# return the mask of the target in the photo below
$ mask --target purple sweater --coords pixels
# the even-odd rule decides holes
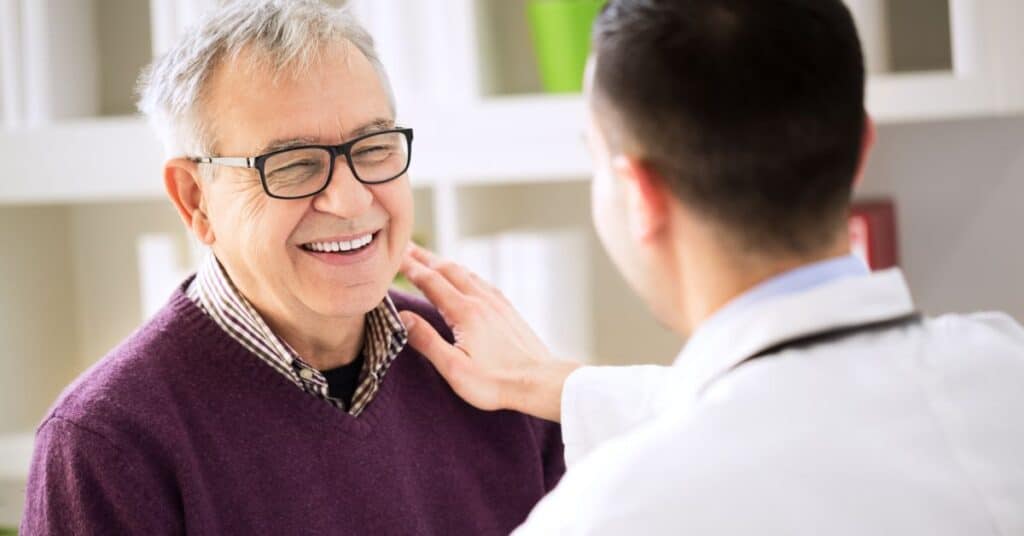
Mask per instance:
[[[407,347],[391,366],[376,397],[358,419],[306,393],[237,344],[178,290],[160,313],[66,390],[38,430],[21,534],[262,534],[457,535],[506,534],[525,519],[532,506],[555,485],[564,470],[560,433],[555,425],[510,412],[481,412],[460,401],[422,355]],[[427,302],[393,293],[397,309],[417,311],[450,339],[450,332]]]

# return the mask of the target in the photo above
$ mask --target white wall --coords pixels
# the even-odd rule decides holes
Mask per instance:
[[[74,298],[70,275],[72,270],[67,254],[69,240],[64,209],[58,208],[22,208],[0,207],[0,344],[0,435],[34,429],[60,391],[77,372],[74,365],[76,332],[72,308],[67,305]]]
[[[1004,310],[1024,322],[1024,180],[1024,118],[972,120],[929,124],[890,126],[880,128],[877,148],[869,164],[862,190],[863,195],[891,195],[897,202],[902,262],[919,305],[930,314],[982,310]]]
[[[79,368],[83,370],[101,358],[139,326],[143,320],[138,269],[137,240],[143,233],[169,233],[180,240],[178,260],[183,267],[189,260],[186,229],[168,200],[151,202],[77,205],[67,208],[71,242],[69,252],[74,265],[73,280],[74,284],[78,338],[75,352]]]

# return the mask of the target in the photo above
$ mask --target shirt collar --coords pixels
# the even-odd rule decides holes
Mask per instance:
[[[868,275],[870,271],[861,259],[852,254],[817,262],[796,268],[773,277],[757,285],[729,302],[702,324],[694,335],[694,339],[700,336],[701,331],[714,331],[717,324],[728,324],[731,318],[740,314],[744,310],[766,301],[783,296],[798,293],[842,278]]]
[[[254,307],[237,289],[216,257],[211,253],[202,265],[187,292],[190,298],[224,330],[263,361],[304,389],[327,399],[327,382],[322,373],[306,363],[288,343],[276,335]],[[368,384],[360,387],[359,393],[370,391],[368,396],[357,396],[350,411],[357,415],[369,401],[377,385],[391,363],[406,345],[408,334],[390,297],[386,295],[380,304],[366,315],[365,341],[363,350],[366,361],[364,367]]]
[[[697,396],[708,384],[751,356],[784,341],[829,330],[888,320],[913,313],[914,305],[901,271],[892,269],[872,274],[857,257],[842,257],[795,269],[768,280],[733,300],[700,326],[689,340],[676,360],[673,373],[679,377],[679,396]]]

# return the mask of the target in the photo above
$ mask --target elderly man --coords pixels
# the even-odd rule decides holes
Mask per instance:
[[[231,3],[209,16],[145,73],[141,82],[141,107],[160,128],[172,156],[163,170],[167,192],[189,230],[213,252],[196,276],[184,282],[164,309],[66,391],[39,428],[22,530],[29,534],[506,534],[525,518],[532,506],[557,482],[563,470],[561,438],[554,425],[516,413],[478,411],[460,400],[421,355],[410,348],[398,311],[414,311],[450,337],[436,311],[422,301],[388,291],[410,239],[414,209],[408,175],[413,129],[398,127],[387,81],[369,37],[348,14],[311,1],[264,0]]]

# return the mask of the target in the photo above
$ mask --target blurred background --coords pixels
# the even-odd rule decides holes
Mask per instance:
[[[34,428],[62,389],[144,321],[201,259],[162,191],[162,148],[134,109],[133,84],[140,70],[216,0],[0,0],[0,527],[17,523]],[[591,229],[589,203],[590,164],[581,137],[584,108],[579,89],[590,24],[601,0],[354,0],[352,6],[373,34],[396,87],[400,122],[417,130],[412,169],[417,209],[417,240],[465,263],[502,287],[542,335],[561,353],[599,364],[669,363],[683,342],[659,326],[628,290],[606,258]],[[901,265],[922,308],[930,314],[997,309],[1024,321],[1024,249],[1019,236],[1024,227],[1024,36],[1018,30],[1024,11],[1020,0],[849,0],[861,33],[869,67],[868,108],[879,125],[879,139],[849,225],[856,249],[874,268]]]

